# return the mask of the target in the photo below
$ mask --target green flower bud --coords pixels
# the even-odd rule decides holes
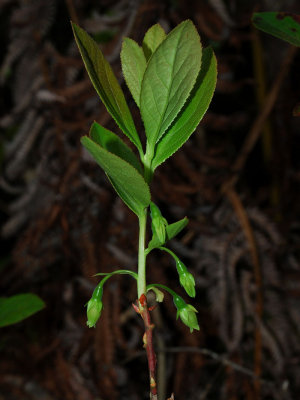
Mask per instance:
[[[162,215],[158,207],[152,202],[150,204],[150,209],[152,222],[151,226],[153,234],[154,235],[156,235],[160,243],[163,244],[166,242],[166,228],[167,222],[165,218]]]
[[[196,294],[195,289],[195,280],[193,276],[188,270],[184,264],[177,258],[176,259],[176,266],[179,276],[179,278],[181,286],[185,289],[186,293],[191,297],[195,297]]]
[[[103,307],[102,298],[103,290],[102,281],[95,289],[91,298],[87,304],[87,326],[91,328],[91,327],[95,327],[95,326],[101,315],[101,312]]]
[[[196,315],[197,311],[192,305],[185,303],[185,301],[179,296],[177,295],[172,298],[177,309],[177,313],[176,318],[180,317],[180,318],[184,324],[190,328],[190,332],[193,332],[194,329],[199,330],[200,330],[197,319]]]

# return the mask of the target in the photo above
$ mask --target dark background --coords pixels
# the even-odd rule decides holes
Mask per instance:
[[[111,280],[105,287],[104,298],[105,307],[96,329],[86,328],[85,306],[98,280],[92,276],[98,272],[112,271],[119,267],[136,268],[138,226],[136,217],[118,198],[103,173],[82,150],[79,140],[94,120],[114,131],[119,131],[98,98],[86,74],[71,32],[70,19],[77,22],[97,40],[121,82],[141,136],[144,130],[137,109],[126,88],[121,73],[119,55],[122,37],[129,36],[140,42],[148,28],[158,22],[168,31],[187,18],[192,19],[200,33],[203,45],[213,47],[218,61],[218,84],[211,106],[196,132],[180,151],[158,169],[152,187],[153,197],[170,223],[186,216],[191,220],[188,226],[170,246],[196,276],[197,296],[192,303],[199,311],[200,332],[190,333],[188,328],[175,319],[175,309],[169,297],[153,313],[159,363],[158,376],[162,400],[175,393],[175,399],[195,400],[212,399],[296,399],[300,389],[300,363],[299,168],[299,117],[293,116],[293,109],[300,100],[300,57],[298,53],[291,55],[289,46],[278,39],[254,30],[251,24],[251,13],[259,10],[300,12],[298,1],[240,1],[236,0],[178,1],[2,0],[0,4],[0,63],[1,67],[0,104],[0,193],[1,232],[0,285],[1,297],[29,291],[38,294],[47,303],[45,309],[22,323],[0,330],[0,399],[11,400],[92,400],[148,399],[148,380],[146,358],[142,348],[143,325],[131,306],[137,296],[134,282],[123,276]],[[148,259],[148,280],[169,285],[183,295],[172,260],[166,255],[154,251]],[[275,97],[274,105],[266,124],[257,126],[259,137],[254,146],[243,151],[246,140],[253,136],[253,124],[261,114],[271,88],[279,82],[279,73],[285,61],[287,73]],[[226,191],[226,184],[233,175],[233,168],[240,156],[242,160],[236,184]]]

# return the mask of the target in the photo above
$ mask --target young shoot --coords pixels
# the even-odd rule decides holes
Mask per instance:
[[[142,45],[129,38],[124,38],[121,53],[122,71],[127,85],[140,112],[145,131],[146,146],[142,146],[141,135],[137,132],[133,118],[120,85],[111,67],[104,57],[96,42],[79,26],[72,24],[74,35],[88,74],[99,97],[118,126],[136,148],[139,158],[118,135],[95,122],[92,125],[89,134],[81,139],[82,144],[104,171],[119,196],[137,217],[139,226],[138,264],[135,271],[119,270],[106,274],[95,289],[91,298],[87,305],[88,327],[94,327],[100,317],[103,306],[102,299],[104,283],[115,274],[127,274],[137,280],[137,298],[134,307],[143,320],[145,328],[144,343],[148,359],[150,390],[150,399],[157,400],[156,375],[156,359],[152,341],[153,327],[147,302],[147,291],[151,290],[155,293],[157,301],[162,302],[164,297],[161,288],[172,295],[177,312],[177,316],[191,331],[200,329],[196,315],[197,310],[170,288],[159,283],[146,283],[147,254],[156,249],[168,252],[175,261],[180,283],[189,297],[195,297],[195,279],[175,253],[166,247],[167,242],[176,236],[187,224],[187,218],[169,224],[157,206],[152,200],[150,185],[155,176],[156,169],[178,150],[187,141],[202,119],[211,101],[215,89],[217,74],[217,66],[215,57],[211,48],[203,49],[199,35],[192,21],[186,19],[167,34],[159,24],[154,25],[146,32]],[[150,242],[146,243],[147,220],[150,215],[152,235]]]

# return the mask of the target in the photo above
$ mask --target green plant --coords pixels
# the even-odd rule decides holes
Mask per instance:
[[[295,46],[300,47],[300,16],[292,13],[284,12],[260,12],[258,13],[254,13],[252,17],[252,21],[255,27],[263,31],[287,42]]]
[[[282,12],[264,12],[254,13],[252,17],[252,22],[255,27],[260,30],[285,41],[296,47],[300,47],[300,15],[295,14],[287,12]],[[300,103],[297,103],[293,110],[293,115],[299,117],[300,115]]]
[[[45,307],[45,303],[36,295],[31,293],[27,293],[23,294],[20,294],[5,298],[6,297],[0,297],[0,327],[8,326],[19,322],[25,319],[39,311]]]
[[[146,145],[144,150],[130,111],[121,88],[110,66],[94,41],[83,29],[72,23],[74,35],[89,76],[100,98],[121,130],[131,141],[136,148],[140,159],[135,154],[116,134],[94,122],[91,127],[89,135],[82,138],[82,143],[107,175],[115,190],[128,207],[138,216],[139,224],[138,273],[127,270],[120,270],[105,274],[103,278],[95,289],[91,298],[87,305],[88,327],[94,327],[101,314],[103,286],[105,282],[115,274],[127,274],[137,280],[137,300],[134,307],[143,320],[145,326],[144,345],[147,351],[150,380],[150,395],[152,399],[157,399],[155,371],[156,364],[152,338],[153,329],[146,297],[148,291],[152,290],[156,295],[157,301],[163,301],[162,289],[167,291],[173,298],[178,317],[189,327],[191,332],[199,327],[196,316],[196,309],[171,289],[158,283],[146,283],[146,258],[152,250],[157,249],[168,252],[175,261],[180,283],[190,297],[195,297],[195,280],[186,267],[172,251],[165,247],[166,243],[178,234],[188,223],[187,217],[170,225],[162,215],[158,207],[151,200],[150,187],[156,168],[180,148],[195,130],[209,106],[216,84],[217,69],[215,56],[210,48],[202,49],[199,35],[191,20],[185,20],[167,35],[159,24],[154,25],[147,31],[141,48],[133,39],[124,38],[121,54],[122,69],[125,80],[136,104],[140,110],[145,129]],[[149,208],[151,221],[152,237],[146,247],[146,230]]]

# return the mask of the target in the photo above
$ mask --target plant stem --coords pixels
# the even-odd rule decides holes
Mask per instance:
[[[147,209],[145,209],[144,214],[139,217],[139,238],[138,261],[138,279],[137,286],[138,294],[138,298],[139,300],[142,295],[146,295],[146,265],[145,242],[146,231],[147,215]]]
[[[147,213],[147,209],[145,209],[144,214],[139,217],[139,241],[138,264],[138,278],[137,282],[138,296],[138,306],[137,310],[143,319],[145,328],[145,332],[143,337],[144,347],[146,350],[148,362],[150,385],[150,400],[157,400],[156,373],[156,357],[153,345],[153,330],[154,326],[151,322],[151,320],[146,297],[147,290],[146,285],[146,263],[145,240],[146,235]]]
[[[140,312],[144,322],[145,328],[145,332],[143,337],[144,347],[146,349],[147,355],[149,372],[150,386],[150,400],[157,400],[158,398],[157,394],[156,373],[156,357],[153,344],[153,332],[154,326],[151,322],[150,314],[148,308],[146,298],[143,303],[143,306]]]

